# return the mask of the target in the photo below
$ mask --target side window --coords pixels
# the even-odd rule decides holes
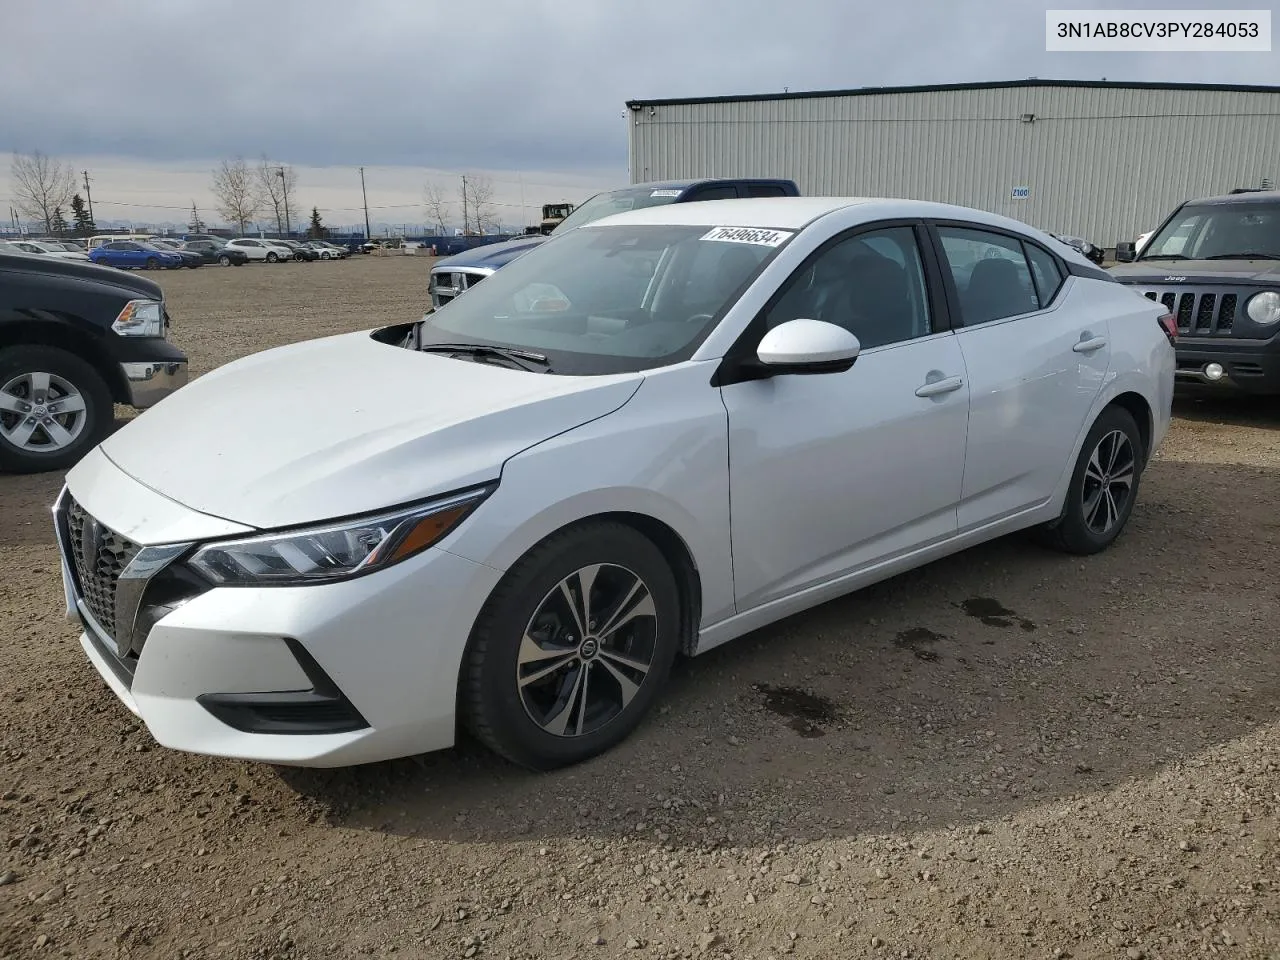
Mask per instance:
[[[1040,306],[1044,307],[1052,302],[1062,284],[1064,278],[1057,262],[1046,250],[1032,243],[1026,243],[1025,247],[1031,268]]]
[[[252,247],[259,247],[262,245],[260,243],[254,240],[245,240],[240,242],[242,245]]]
[[[776,185],[762,184],[747,184],[747,196],[753,198],[776,197],[787,196],[782,187]]]
[[[729,184],[704,187],[696,190],[689,196],[685,198],[685,202],[694,202],[736,198],[738,194],[736,185]]]
[[[780,297],[766,315],[766,330],[796,318],[824,320],[852,331],[864,349],[926,336],[933,331],[920,253],[912,227],[887,227],[854,235],[839,241],[811,258],[788,279]]]
[[[1007,236],[975,229],[939,227],[938,231],[959,298],[964,326],[969,326],[1035,311],[1039,304],[1028,264],[1018,240]]]

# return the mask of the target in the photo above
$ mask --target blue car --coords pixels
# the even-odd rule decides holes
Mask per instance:
[[[176,253],[142,241],[128,240],[117,240],[100,245],[89,253],[90,258],[94,263],[125,269],[170,269],[181,268],[184,264],[183,257]]]
[[[432,267],[428,284],[432,308],[438,308],[508,263],[549,239],[606,216],[624,211],[663,204],[742,198],[797,196],[801,193],[795,181],[784,179],[750,178],[705,178],[700,179],[646,183],[594,195],[578,207],[552,230],[550,236],[530,235],[503,242],[483,245],[437,261]]]

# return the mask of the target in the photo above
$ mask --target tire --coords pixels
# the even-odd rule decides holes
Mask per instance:
[[[1140,432],[1132,415],[1122,408],[1113,406],[1103,410],[1086,437],[1070,481],[1062,514],[1057,520],[1037,531],[1038,539],[1047,546],[1070,554],[1089,555],[1105,550],[1123,531],[1135,503],[1147,455]],[[1112,495],[1108,498],[1098,493],[1104,482]],[[1126,491],[1122,480],[1127,473],[1130,480]]]
[[[548,770],[582,761],[616,746],[637,727],[661,691],[679,647],[681,624],[679,591],[672,570],[658,547],[631,527],[612,521],[569,528],[538,544],[505,574],[476,621],[464,658],[458,701],[464,725],[487,747],[515,763],[537,770]],[[610,611],[605,620],[623,613],[623,622],[599,638],[579,635],[565,598],[581,590],[580,571],[597,567],[594,589],[586,592]],[[629,581],[646,587],[651,613],[644,612],[646,600],[623,602]],[[586,700],[574,696],[583,677],[588,693]],[[649,666],[643,673],[627,665],[646,662]],[[523,639],[527,636],[545,638],[547,646]],[[568,692],[567,706],[557,712],[555,707]],[[520,665],[526,649],[535,654]],[[564,583],[578,584],[562,593]],[[613,659],[625,654],[627,663]]]
[[[277,254],[273,251],[267,253],[266,260],[269,263],[273,263],[277,262],[279,258]]]
[[[145,269],[150,270],[154,270],[159,269],[160,264],[157,258],[147,258],[145,265]]]
[[[293,259],[297,262],[302,262],[306,259],[303,255],[299,253],[295,253]]]
[[[90,364],[73,354],[57,348],[31,345],[0,349],[0,471],[15,473],[35,473],[69,468],[109,433],[114,414],[111,394],[104,380]],[[73,394],[81,400],[82,410],[53,415],[49,419],[72,438],[60,444],[57,434],[38,424],[20,445],[12,434],[32,425],[20,413],[5,409],[14,398],[38,410],[32,390],[46,385],[51,389],[56,403],[60,393],[64,398]]]
[[[230,266],[232,262],[230,257],[226,255],[221,255],[217,261],[220,266],[225,267]]]

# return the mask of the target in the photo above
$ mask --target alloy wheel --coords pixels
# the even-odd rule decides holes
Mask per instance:
[[[1082,492],[1083,514],[1087,528],[1095,534],[1106,535],[1120,521],[1132,496],[1136,477],[1136,458],[1133,443],[1122,430],[1111,430],[1102,437],[1094,448],[1086,467]]]
[[[623,712],[637,695],[653,664],[657,637],[656,605],[648,585],[632,570],[615,564],[597,564],[578,569],[553,587],[538,605],[522,636],[516,667],[516,682],[527,717],[550,735],[576,738],[599,730]]]
[[[44,372],[30,372],[16,376],[0,387],[0,436],[21,451],[47,453],[63,449],[75,442],[85,428],[87,421],[86,400],[74,385],[59,375]]]

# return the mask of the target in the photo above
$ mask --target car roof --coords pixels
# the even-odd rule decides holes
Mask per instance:
[[[1020,232],[1046,240],[1049,235],[1023,222],[977,209],[936,202],[895,198],[806,196],[750,199],[732,199],[653,206],[611,215],[584,226],[580,229],[627,224],[714,226],[736,226],[799,230],[821,217],[838,211],[856,207],[860,208],[865,221],[922,217],[946,220],[961,220]]]
[[[1252,190],[1242,193],[1205,197],[1187,201],[1186,205],[1207,205],[1253,203],[1280,203],[1280,190]]]

